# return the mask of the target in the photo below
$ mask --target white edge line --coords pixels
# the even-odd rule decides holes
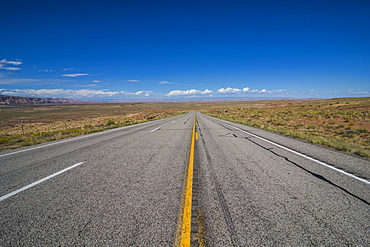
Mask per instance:
[[[157,130],[161,129],[161,127],[157,127],[159,128],[156,128],[150,131],[151,132],[157,131]]]
[[[128,128],[132,127],[146,124],[153,123],[153,121],[148,121],[150,122],[147,122],[131,125],[102,131],[85,135],[78,136],[76,137],[72,137],[68,139],[64,140],[62,140],[47,144],[35,147],[28,148],[26,149],[8,153],[0,155],[0,157],[2,157],[10,155],[28,151],[36,149],[50,146],[76,140],[102,134],[105,133],[115,131],[117,131],[121,129]],[[161,119],[155,121],[158,121],[169,120],[165,118],[166,119]]]
[[[67,171],[84,163],[85,162],[82,162],[78,163],[62,170],[55,173],[39,180],[21,188],[17,190],[7,194],[1,197],[0,196],[0,201],[4,200],[23,191],[28,189],[43,182],[47,180],[63,173]]]
[[[252,136],[262,140],[269,143],[286,150],[293,153],[310,160],[329,168],[348,176],[353,178],[357,180],[365,183],[369,185],[370,185],[370,181],[363,179],[352,174],[348,173],[344,171],[329,165],[325,163],[298,152],[268,140],[253,134],[247,131],[243,130],[239,128],[225,123],[227,125],[233,128],[248,134]]]

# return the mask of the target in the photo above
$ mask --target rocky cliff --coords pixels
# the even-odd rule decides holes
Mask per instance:
[[[60,98],[46,98],[28,97],[10,96],[4,95],[0,95],[0,105],[24,105],[45,104],[82,104],[91,103],[93,102],[77,100]]]

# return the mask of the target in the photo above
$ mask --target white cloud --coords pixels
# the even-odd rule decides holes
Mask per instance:
[[[11,70],[11,71],[20,70],[20,68],[14,67],[4,67],[1,63],[0,65],[0,69]]]
[[[171,82],[167,81],[162,81],[158,82],[158,84],[173,84]]]
[[[282,89],[276,90],[269,90],[271,91],[264,89],[260,90],[256,89],[250,90],[249,86],[242,89],[234,88],[227,87],[229,88],[222,88],[217,91],[217,92],[222,93],[239,93],[237,94],[244,93],[273,93],[287,91]]]
[[[224,97],[228,95],[232,96],[233,95],[247,95],[255,93],[263,94],[274,93],[282,92],[287,91],[282,89],[277,90],[273,90],[269,91],[265,89],[260,90],[256,89],[251,90],[249,87],[241,88],[243,89],[235,88],[228,87],[226,88],[221,88],[214,92],[211,90],[207,89],[203,91],[198,90],[194,89],[188,90],[173,90],[166,94],[166,96],[171,96],[192,95],[198,95],[213,94],[213,96],[217,96],[218,95]]]
[[[128,82],[142,82],[139,80],[128,80]]]
[[[95,83],[100,83],[102,81],[96,80],[91,81]]]
[[[213,92],[214,91],[212,91],[208,89],[207,89],[203,91],[192,89],[188,90],[184,90],[186,91],[179,90],[175,90],[171,91],[167,94],[165,95],[168,96],[173,96],[188,95],[192,95],[201,94],[199,95],[209,94]]]
[[[84,88],[93,87],[97,87],[100,85],[96,84],[87,84],[85,85],[71,85],[74,87],[86,87]]]
[[[160,84],[178,84],[180,83],[175,83],[167,81],[161,81],[157,83]]]
[[[16,65],[20,65],[24,63],[20,61],[7,61],[6,59],[2,59],[1,61],[0,59],[0,63],[7,64]]]
[[[237,93],[242,91],[241,89],[233,88],[227,87],[229,88],[224,89],[226,88],[221,88],[216,92],[223,93]]]
[[[213,91],[208,89],[205,90],[201,93],[204,94],[209,94],[213,93]]]
[[[370,94],[368,93],[370,92],[359,89],[348,89],[347,92],[351,94],[363,94],[365,95]]]
[[[74,68],[67,68],[63,69],[63,71],[71,71],[76,69]]]
[[[179,85],[180,83],[173,82],[167,81],[161,81],[157,83],[160,84],[167,84],[172,85],[170,84],[175,84]]]
[[[0,69],[3,69],[13,71],[20,70],[20,68],[16,67],[8,67],[8,65],[20,65],[24,63],[20,61],[9,61],[5,59],[1,59],[3,60],[0,60]]]
[[[63,74],[62,76],[69,77],[73,77],[86,76],[91,74],[83,73],[76,73],[74,74]]]
[[[60,98],[83,99],[87,99],[85,100],[94,99],[108,99],[113,97],[116,99],[133,96],[133,97],[138,96],[142,96],[146,97],[155,94],[151,91],[139,91],[134,93],[123,91],[114,91],[100,90],[82,89],[78,90],[54,89],[0,89],[0,94],[9,95],[21,96],[32,97],[40,97],[45,98],[49,97],[54,98]]]
[[[143,96],[147,96],[146,97],[154,94],[154,92],[150,91],[139,91],[135,93],[132,93],[124,92],[129,95]]]

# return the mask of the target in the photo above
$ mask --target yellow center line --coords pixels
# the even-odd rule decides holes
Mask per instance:
[[[196,116],[194,113],[194,121],[192,131],[192,135],[190,149],[189,157],[188,168],[186,183],[186,187],[184,193],[185,194],[184,198],[184,202],[181,221],[181,232],[179,237],[178,246],[190,246],[191,238],[191,228],[192,206],[193,178],[194,156],[194,151],[196,135]]]

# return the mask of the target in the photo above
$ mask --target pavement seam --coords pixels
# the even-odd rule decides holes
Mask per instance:
[[[207,246],[206,239],[206,229],[205,214],[202,206],[201,199],[201,186],[200,165],[198,151],[198,142],[195,142],[194,162],[193,183],[192,219],[191,246],[196,246],[203,247]],[[199,131],[196,131],[196,140],[200,139],[198,135]]]
[[[217,198],[220,204],[228,230],[229,232],[232,245],[230,246],[238,246],[237,243],[237,238],[235,228],[226,200],[220,184],[219,183],[216,175],[214,171],[212,160],[201,132],[201,130],[199,127],[199,133],[203,143],[204,149],[207,159],[207,166],[210,173],[211,178],[215,187],[216,191]]]

